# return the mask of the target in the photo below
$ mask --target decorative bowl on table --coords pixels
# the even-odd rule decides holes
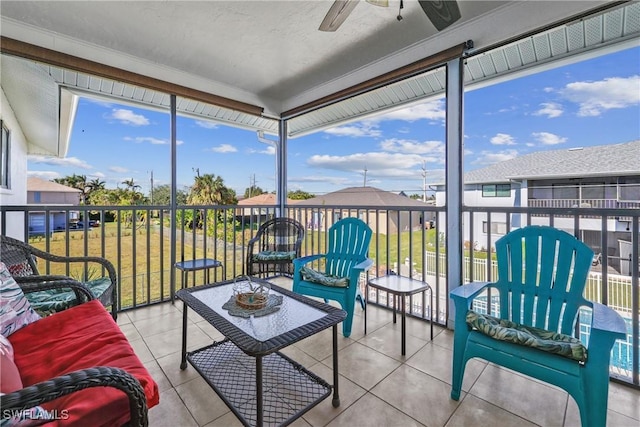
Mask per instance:
[[[267,305],[270,290],[270,286],[268,283],[260,282],[255,282],[248,276],[240,276],[235,279],[233,289],[236,304],[240,307],[249,310],[255,310],[263,308]]]

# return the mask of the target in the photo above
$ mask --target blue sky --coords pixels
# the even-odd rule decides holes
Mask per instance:
[[[578,63],[565,66],[468,92],[464,97],[465,171],[476,169],[531,152],[620,143],[640,139],[640,46]],[[303,137],[289,140],[288,187],[319,194],[363,184],[365,167],[367,184],[391,191],[404,191],[409,194],[422,192],[423,167],[429,184],[444,181],[444,99],[405,108]],[[28,174],[48,179],[83,173],[88,179],[99,178],[112,188],[131,178],[148,193],[152,170],[155,185],[169,184],[170,175],[169,113],[82,98],[79,104],[67,157],[63,159],[29,156]],[[196,171],[220,175],[240,196],[254,179],[257,186],[269,191],[275,190],[275,158],[273,148],[259,141],[254,132],[179,116],[177,124],[178,152],[178,188],[190,186]]]

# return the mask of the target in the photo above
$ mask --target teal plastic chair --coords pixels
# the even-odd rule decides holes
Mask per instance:
[[[450,294],[455,304],[455,321],[451,399],[459,400],[466,363],[470,358],[478,357],[560,387],[574,398],[579,408],[582,426],[606,426],[611,349],[615,339],[626,339],[626,325],[621,316],[609,307],[584,299],[583,294],[594,251],[568,233],[548,226],[528,226],[509,233],[496,242],[498,269],[498,279],[495,283],[475,282],[455,288]],[[587,347],[574,337],[578,316],[587,316],[591,315],[590,335]],[[495,318],[483,316],[487,302],[499,307],[492,314]],[[472,305],[475,299],[481,304]],[[490,289],[490,297],[484,291]]]
[[[366,302],[359,290],[358,282],[360,274],[367,271],[374,262],[367,257],[372,234],[371,228],[361,220],[356,218],[345,218],[337,222],[328,230],[327,237],[328,246],[326,254],[320,254],[294,259],[293,291],[302,294],[322,298],[326,301],[331,300],[337,301],[346,312],[347,316],[343,322],[343,336],[349,337],[351,332],[356,299],[360,301],[361,306],[364,310]],[[307,265],[315,261],[325,267],[314,271]]]

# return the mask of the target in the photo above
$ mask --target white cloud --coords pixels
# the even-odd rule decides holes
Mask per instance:
[[[60,158],[38,155],[28,155],[28,161],[38,164],[44,164],[52,166],[57,166],[78,168],[85,169],[92,169],[92,166],[87,163],[86,162],[75,157]]]
[[[619,109],[634,106],[640,104],[640,75],[635,75],[627,78],[615,77],[593,82],[576,82],[567,84],[561,93],[566,99],[579,104],[578,116],[587,117],[598,116],[610,109]]]
[[[439,121],[444,121],[446,116],[445,103],[442,99],[412,106],[390,112],[370,119],[374,121],[395,120],[399,120],[411,122],[424,119]]]
[[[118,166],[112,166],[108,168],[109,171],[117,173],[126,173],[130,171],[126,168]]]
[[[391,138],[381,142],[380,144],[380,148],[385,151],[396,152],[408,154],[436,154],[440,159],[445,151],[445,144],[441,141],[426,141],[420,142],[413,140]]]
[[[274,155],[276,154],[276,150],[274,146],[268,146],[263,150],[249,149],[246,151],[250,154],[259,154]]]
[[[567,137],[561,137],[557,135],[551,133],[545,132],[535,132],[531,134],[535,140],[544,145],[555,145],[563,143],[567,141]]]
[[[482,151],[478,157],[471,163],[482,165],[489,165],[512,159],[518,156],[518,150],[511,149],[497,152],[486,151]]]
[[[422,156],[415,154],[392,154],[380,152],[373,152],[371,153],[357,153],[344,156],[316,155],[312,156],[307,160],[307,164],[312,167],[347,172],[351,172],[363,174],[366,166],[368,176],[373,178],[382,176],[391,178],[414,177],[421,173],[414,167],[421,166],[424,159]]]
[[[498,133],[490,139],[491,144],[496,145],[514,145],[516,144],[512,135],[502,133]]]
[[[163,139],[152,137],[124,137],[123,139],[126,141],[132,141],[136,143],[149,143],[153,145],[169,145],[170,141],[167,139]],[[176,145],[181,145],[185,142],[181,140],[176,140]]]
[[[100,172],[96,172],[89,175],[89,177],[93,178],[97,178],[102,179],[106,178],[106,175],[104,173]]]
[[[208,150],[219,153],[228,153],[237,152],[237,149],[233,146],[229,144],[220,144],[219,146],[213,147]]]
[[[361,137],[378,137],[382,134],[381,130],[376,127],[378,126],[373,126],[369,123],[361,123],[363,122],[349,125],[341,126],[325,130],[324,132],[331,135],[356,138]]]
[[[209,121],[202,121],[199,120],[195,121],[196,125],[207,129],[214,129],[218,128],[219,125],[216,123]]]
[[[433,121],[444,122],[446,115],[444,100],[437,100],[421,104],[411,106],[368,118],[358,122],[325,130],[325,133],[337,136],[354,137],[379,137],[383,134],[379,127],[378,122],[393,120],[397,120],[409,122],[413,122],[424,119]],[[398,132],[403,133],[403,128]]]
[[[139,114],[135,114],[132,110],[122,109],[113,109],[109,115],[107,115],[107,118],[116,120],[120,122],[121,124],[137,126],[145,126],[150,124],[149,120],[144,116]]]
[[[544,103],[540,104],[541,108],[533,113],[534,116],[547,116],[547,118],[555,118],[561,116],[564,112],[561,105],[556,103],[551,102],[549,103]]]
[[[61,177],[59,173],[58,172],[48,171],[28,171],[27,174],[30,177],[35,177],[46,180],[52,180],[56,178],[60,178]]]

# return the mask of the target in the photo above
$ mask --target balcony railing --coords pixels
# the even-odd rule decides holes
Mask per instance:
[[[119,308],[125,310],[170,300],[171,280],[179,290],[183,275],[176,274],[172,262],[206,257],[220,260],[226,268],[211,271],[210,281],[229,279],[242,274],[247,244],[263,221],[277,214],[275,206],[184,206],[177,209],[175,217],[176,245],[172,244],[172,215],[166,206],[1,206],[0,211],[1,233],[16,236],[29,236],[30,243],[48,252],[63,255],[89,255],[105,257],[114,263],[118,274]],[[619,238],[629,242],[631,246],[628,274],[624,275],[611,268],[616,254],[601,257],[603,263],[590,274],[586,292],[587,298],[612,306],[628,320],[629,332],[626,342],[617,342],[611,374],[627,383],[639,385],[640,357],[639,233],[640,209],[570,208],[528,208],[464,207],[463,212],[463,282],[495,280],[497,274],[493,251],[495,240],[502,236],[491,231],[497,229],[504,232],[529,224],[545,224],[564,229],[580,238],[587,229],[592,232],[596,222],[599,239],[597,247],[608,248]],[[325,230],[342,217],[359,217],[370,225],[374,232],[369,255],[376,262],[369,275],[380,276],[391,271],[428,281],[434,292],[434,306],[421,295],[412,296],[406,310],[412,316],[446,325],[448,314],[447,256],[445,249],[445,208],[429,206],[422,208],[359,206],[311,206],[297,205],[286,208],[284,214],[301,222],[307,228],[302,247],[302,255],[326,252]],[[384,293],[370,288],[367,297],[370,302],[391,308],[394,302]],[[39,268],[46,273],[73,275],[79,273],[48,263]],[[623,217],[628,218],[628,231],[609,230],[610,220]],[[74,229],[68,226],[78,213],[84,225],[98,218],[101,225]],[[204,272],[189,272],[188,284],[205,283]],[[37,222],[39,229],[30,228],[29,215],[44,215],[44,220]],[[581,332],[586,339],[589,331],[581,325]],[[366,278],[362,276],[361,285],[364,289]]]

